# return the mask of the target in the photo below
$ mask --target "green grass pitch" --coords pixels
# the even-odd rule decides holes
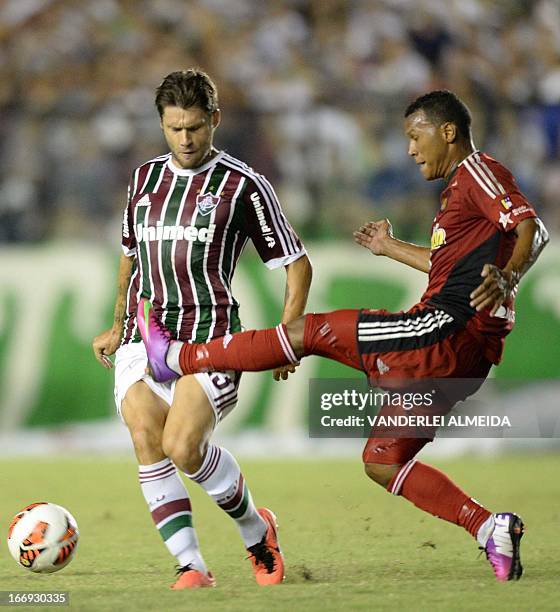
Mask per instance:
[[[173,562],[152,524],[140,492],[134,461],[99,458],[0,460],[0,523],[7,529],[12,515],[30,502],[46,500],[66,506],[78,520],[81,537],[75,560],[58,574],[39,576],[17,567],[4,543],[0,555],[0,590],[69,590],[71,611],[171,611],[181,609],[217,611],[382,610],[556,610],[559,606],[558,564],[560,557],[559,519],[560,507],[560,454],[526,455],[497,458],[469,458],[434,462],[476,498],[493,510],[515,510],[522,514],[527,527],[521,552],[526,572],[519,583],[497,584],[484,557],[479,557],[476,543],[461,529],[423,513],[402,498],[394,498],[365,478],[359,459],[314,461],[289,460],[240,462],[258,505],[268,505],[278,514],[281,540],[286,562],[286,582],[279,587],[259,588],[253,581],[249,563],[234,523],[196,485],[190,485],[195,521],[205,559],[218,580],[216,589],[173,592],[168,587],[174,577]]]

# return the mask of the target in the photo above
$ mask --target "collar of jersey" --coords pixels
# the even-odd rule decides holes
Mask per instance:
[[[178,175],[185,176],[191,176],[199,174],[206,171],[214,165],[220,160],[224,153],[223,151],[219,151],[210,161],[203,165],[197,168],[191,169],[184,169],[178,167],[173,163],[171,153],[167,163],[170,170],[174,173]]]
[[[478,154],[480,154],[480,150],[475,149],[472,153],[467,156],[458,164],[457,169],[462,165],[463,165],[466,160],[469,160],[473,157]]]
[[[466,160],[481,152],[479,150],[475,150],[470,154],[463,159],[456,167],[451,174],[446,180],[445,178],[445,183],[446,187],[447,187],[459,169],[463,164]]]

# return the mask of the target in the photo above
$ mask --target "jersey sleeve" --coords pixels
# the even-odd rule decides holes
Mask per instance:
[[[132,205],[134,181],[132,177],[128,185],[127,196],[127,203],[123,214],[122,227],[121,244],[124,255],[128,257],[132,257],[136,255],[136,241],[133,224],[134,215],[133,214]]]
[[[466,166],[473,180],[469,191],[471,208],[477,213],[483,215],[500,231],[506,233],[511,231],[524,219],[537,217],[535,210],[519,188],[512,174],[502,165],[497,162],[485,161],[481,158],[469,160]]]
[[[289,264],[306,254],[306,250],[285,216],[272,186],[264,177],[259,175],[249,181],[248,185],[243,194],[245,231],[252,241],[261,259],[269,269],[275,269]]]

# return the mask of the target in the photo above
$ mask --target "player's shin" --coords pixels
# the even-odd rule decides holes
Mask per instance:
[[[442,472],[435,468],[414,460],[405,463],[386,488],[390,493],[403,496],[419,508],[433,515],[461,526],[473,536],[477,538],[479,531],[491,516],[490,512],[475,500],[469,496],[456,485]]]
[[[172,343],[167,358],[167,362],[170,368],[183,374],[188,374],[196,372],[233,370],[238,371],[259,371],[272,369],[284,365],[297,363],[298,359],[289,341],[285,325],[281,324],[274,328],[259,330],[253,330],[226,336],[211,341],[205,344],[192,345],[180,343]]]
[[[267,525],[256,510],[251,494],[236,460],[226,448],[210,445],[202,465],[196,473],[188,475],[190,479],[196,482],[212,497],[219,507],[235,520],[246,548],[252,546],[261,541],[267,529]]]
[[[436,516],[461,526],[475,538],[484,550],[497,580],[501,581],[518,580],[523,572],[520,555],[520,543],[524,528],[523,522],[517,514],[510,512],[492,514],[475,500],[471,498],[453,483],[445,474],[434,468],[413,460],[403,465],[386,488],[394,494],[403,496],[420,508]]]
[[[168,550],[177,560],[180,567],[190,566],[194,569],[206,574],[207,570],[200,553],[197,536],[192,523],[192,513],[191,504],[187,491],[172,462],[167,458],[154,464],[139,466],[139,477],[141,488],[154,522]]]

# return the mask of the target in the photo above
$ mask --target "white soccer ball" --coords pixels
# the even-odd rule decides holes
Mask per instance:
[[[53,573],[65,567],[73,557],[77,546],[79,535],[77,523],[72,515],[64,508],[56,504],[45,502],[38,502],[28,506],[16,514],[11,523],[8,532],[8,546],[12,556],[20,566],[33,572],[42,573]]]

